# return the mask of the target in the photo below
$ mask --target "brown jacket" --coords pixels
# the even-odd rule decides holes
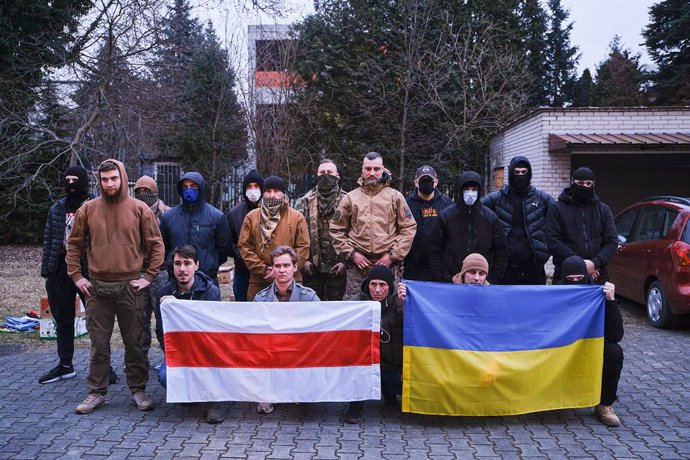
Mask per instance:
[[[330,225],[330,232],[334,248],[341,260],[347,260],[355,250],[372,259],[380,258],[384,253],[389,252],[394,262],[402,261],[410,250],[416,231],[417,225],[403,195],[386,184],[378,184],[374,186],[361,186],[347,194],[341,201]]]
[[[293,247],[298,255],[298,271],[295,276],[296,281],[301,281],[300,270],[309,255],[309,235],[305,218],[302,214],[285,204],[281,210],[281,215],[279,223],[274,231],[269,245],[261,247],[261,236],[259,226],[261,208],[254,209],[247,214],[243,222],[239,237],[238,246],[240,254],[250,273],[250,283],[264,283],[265,267],[271,265],[270,251],[280,245],[287,245]]]
[[[113,159],[107,160],[116,164],[120,172],[121,186],[117,200],[112,202],[103,199],[103,189],[100,197],[85,202],[77,211],[73,228],[68,241],[67,260],[68,273],[75,283],[83,278],[81,270],[80,256],[84,248],[85,239],[88,235],[90,242],[87,249],[87,254],[90,277],[97,280],[110,281],[124,281],[139,278],[142,271],[146,268],[144,277],[150,282],[154,280],[163,261],[164,253],[164,246],[155,216],[146,204],[128,195],[128,176],[122,163]]]

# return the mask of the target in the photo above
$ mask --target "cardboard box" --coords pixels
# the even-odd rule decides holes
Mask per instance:
[[[55,339],[57,336],[56,327],[56,323],[50,309],[50,306],[47,297],[42,297],[41,299],[40,330],[39,335],[41,339]],[[87,334],[85,314],[85,309],[78,294],[75,298],[75,337],[80,337]]]

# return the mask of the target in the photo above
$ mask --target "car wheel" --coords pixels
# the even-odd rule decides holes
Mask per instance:
[[[670,311],[661,285],[658,281],[653,281],[649,287],[647,293],[647,313],[650,324],[655,327],[664,329],[671,327],[678,317]]]

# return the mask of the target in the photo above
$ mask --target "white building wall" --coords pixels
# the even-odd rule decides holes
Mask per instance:
[[[570,166],[570,154],[566,153],[548,154],[548,134],[659,133],[690,133],[690,107],[668,108],[641,108],[585,108],[539,109],[506,129],[493,138],[490,143],[490,161],[492,172],[496,168],[504,167],[507,181],[507,168],[512,157],[522,155],[528,158],[532,164],[534,185],[556,197],[569,184]],[[489,185],[493,186],[493,174]]]

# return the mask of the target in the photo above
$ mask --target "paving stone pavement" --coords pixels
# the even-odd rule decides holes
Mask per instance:
[[[123,350],[115,350],[112,358],[122,382],[110,387],[107,405],[88,415],[78,415],[73,411],[86,394],[85,380],[88,350],[78,350],[75,358],[76,378],[45,385],[37,384],[38,377],[57,363],[55,353],[22,351],[0,359],[0,459],[56,459],[60,458],[109,459],[225,458],[272,459],[361,459],[387,458],[394,459],[509,458],[690,459],[690,327],[669,331],[658,330],[646,325],[641,305],[626,304],[623,309],[626,331],[622,345],[626,353],[616,410],[624,425],[618,428],[608,428],[598,423],[587,409],[553,411],[512,417],[438,417],[404,414],[385,408],[377,402],[367,402],[365,423],[359,427],[342,423],[344,404],[279,405],[271,415],[259,415],[251,403],[225,403],[226,421],[217,425],[205,424],[201,407],[165,403],[165,394],[152,371],[148,390],[157,407],[151,412],[140,412],[131,404],[122,369]],[[151,361],[159,362],[162,356],[158,352]]]

